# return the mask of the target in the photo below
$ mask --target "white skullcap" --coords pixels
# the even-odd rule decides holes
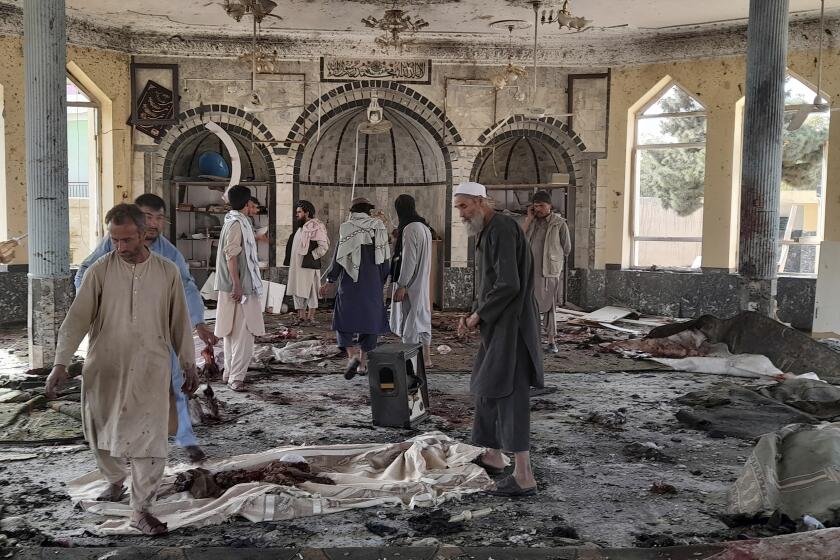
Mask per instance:
[[[463,182],[458,185],[455,190],[453,196],[464,195],[475,197],[487,198],[486,189],[484,185],[476,182]]]

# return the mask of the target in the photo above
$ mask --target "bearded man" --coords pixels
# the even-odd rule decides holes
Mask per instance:
[[[475,413],[472,436],[473,443],[487,450],[475,461],[491,474],[501,474],[505,464],[502,451],[514,453],[514,473],[498,481],[494,494],[511,497],[536,495],[536,483],[530,463],[530,387],[543,388],[543,367],[539,341],[538,312],[534,295],[534,274],[531,250],[522,229],[513,218],[495,212],[488,199],[485,187],[477,182],[461,183],[455,191],[454,204],[469,232],[475,238],[477,296],[470,315],[460,318],[459,334],[479,328],[481,340],[470,380],[470,389],[475,399]]]

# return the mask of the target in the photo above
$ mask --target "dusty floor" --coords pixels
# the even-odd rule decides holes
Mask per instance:
[[[101,519],[72,509],[63,483],[94,468],[92,457],[83,447],[0,447],[0,518],[22,516],[29,529],[9,535],[26,544],[105,546],[153,543],[162,546],[303,546],[320,547],[419,544],[556,546],[583,540],[603,546],[642,546],[714,542],[738,536],[716,517],[724,511],[725,495],[753,444],[731,438],[711,439],[706,434],[681,427],[676,420],[674,398],[721,381],[720,377],[661,371],[649,362],[624,360],[574,340],[562,345],[559,357],[546,357],[547,383],[558,390],[532,398],[533,459],[541,493],[535,499],[511,500],[476,494],[442,507],[452,512],[493,507],[491,515],[468,523],[464,531],[432,537],[414,532],[407,521],[421,512],[392,509],[371,509],[281,523],[253,524],[244,520],[199,529],[179,530],[164,538],[126,537],[95,537],[90,531]],[[216,389],[232,421],[211,427],[196,426],[196,434],[210,455],[223,456],[252,452],[290,444],[400,441],[420,432],[370,427],[367,378],[346,381],[337,373],[342,361],[332,360],[324,365],[274,368],[255,373],[251,393],[236,394],[223,387]],[[476,343],[462,343],[442,328],[434,343],[452,346],[451,354],[433,356],[438,367],[430,375],[432,416],[419,431],[439,430],[463,441],[469,440],[470,410],[467,369]],[[25,371],[25,341],[23,328],[0,330],[0,376]],[[626,409],[627,422],[619,430],[584,421],[590,412]],[[629,457],[625,445],[655,442],[667,457],[662,462]],[[676,494],[655,494],[650,488],[659,481],[674,486]],[[9,461],[17,452],[40,454],[32,459]],[[172,448],[171,461],[183,461],[182,451]],[[324,334],[324,329],[307,328],[303,335]]]

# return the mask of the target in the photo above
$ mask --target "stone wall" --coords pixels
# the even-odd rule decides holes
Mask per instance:
[[[572,269],[569,276],[569,301],[587,310],[591,310],[608,305],[626,306],[642,313],[678,317],[697,317],[704,314],[711,314],[721,317],[729,317],[739,313],[738,276],[734,274],[711,272],[685,272],[622,270],[600,270]],[[778,316],[783,322],[790,323],[793,327],[808,330],[812,327],[816,278],[794,277],[780,277],[778,283]]]
[[[27,317],[28,294],[27,279],[27,267],[23,265],[12,265],[9,271],[0,272],[0,324],[26,323]]]

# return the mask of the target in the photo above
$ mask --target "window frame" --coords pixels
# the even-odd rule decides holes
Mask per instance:
[[[815,278],[818,273],[820,257],[820,248],[825,232],[825,221],[826,197],[830,133],[827,132],[825,141],[822,146],[821,177],[818,201],[817,235],[813,236],[801,237],[795,239],[785,240],[780,235],[777,241],[779,248],[778,260],[776,264],[776,272],[778,276],[794,277]],[[792,246],[815,246],[814,272],[783,272],[782,251]],[[829,97],[797,74],[787,69],[785,82],[789,78],[797,81],[810,91],[815,97],[819,94],[820,100],[830,106],[831,102]],[[804,106],[810,106],[809,104],[795,103],[786,104],[784,106],[784,114],[797,112]],[[815,112],[811,114],[825,114],[828,119],[830,128],[831,110],[823,112]],[[781,219],[781,192],[780,190],[779,209],[779,215]],[[788,129],[784,128],[783,134]]]
[[[630,157],[630,169],[632,180],[631,188],[632,192],[630,228],[630,269],[645,270],[651,267],[638,264],[638,242],[658,242],[701,243],[701,267],[703,236],[694,236],[670,237],[637,235],[640,229],[639,219],[640,215],[639,211],[641,194],[640,183],[641,167],[640,162],[642,153],[649,150],[678,149],[703,149],[705,162],[707,142],[684,142],[648,144],[639,144],[639,121],[648,119],[661,118],[673,118],[702,117],[708,120],[708,110],[704,104],[676,81],[671,80],[662,87],[650,100],[637,110],[633,116],[633,141]],[[644,114],[665,96],[675,86],[691,98],[694,102],[703,107],[702,111],[670,112],[650,114]],[[661,270],[690,271],[697,270],[690,267],[672,266],[656,267]],[[705,172],[704,174],[704,192],[705,190]]]
[[[101,223],[102,179],[103,162],[102,157],[102,108],[100,103],[96,101],[96,97],[89,92],[69,71],[65,72],[66,79],[82,92],[90,101],[71,101],[66,99],[66,109],[80,108],[81,109],[93,109],[93,145],[89,151],[89,158],[91,154],[95,159],[95,171],[89,179],[86,197],[71,196],[68,176],[68,199],[88,200],[89,216],[89,223],[91,236],[89,240],[92,251],[98,245],[104,234]],[[69,110],[64,117],[69,120]]]

